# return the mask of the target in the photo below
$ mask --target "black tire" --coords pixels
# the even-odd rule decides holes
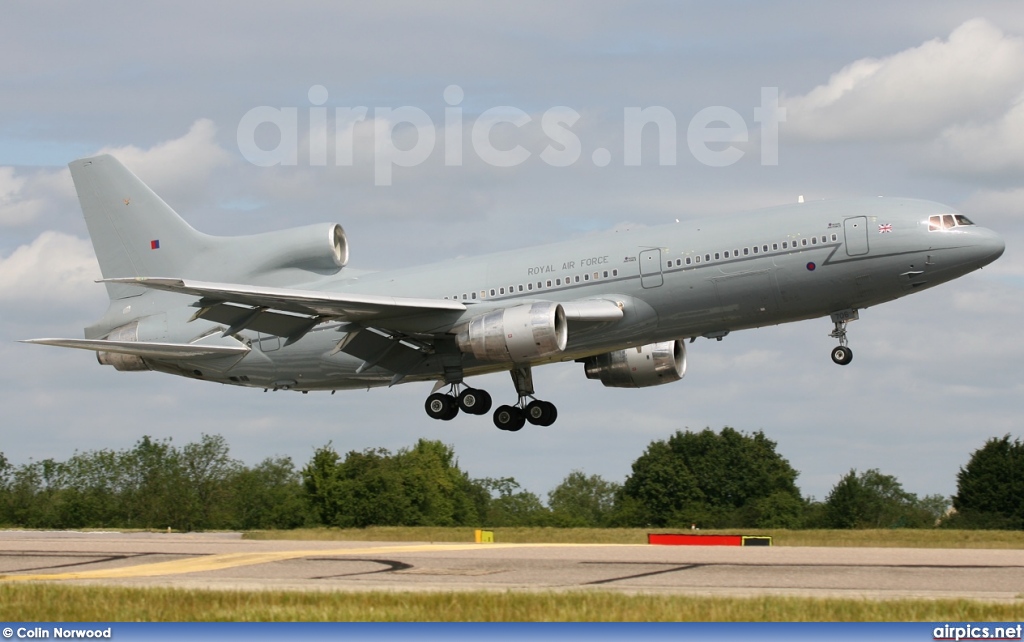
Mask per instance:
[[[459,408],[458,404],[454,397],[446,394],[438,393],[429,395],[425,403],[425,411],[432,419],[446,420],[450,420],[457,415]]]
[[[845,346],[838,346],[832,350],[831,357],[834,362],[839,365],[847,365],[852,361],[853,355],[852,350]]]
[[[554,405],[549,402],[538,400],[534,400],[525,408],[525,418],[532,424],[542,426],[550,426],[557,417],[557,411]]]
[[[521,409],[515,406],[503,405],[497,408],[493,414],[493,419],[495,426],[502,430],[514,432],[519,430],[524,426],[526,419]]]
[[[465,388],[458,396],[458,406],[464,412],[474,415],[483,415],[490,411],[492,403],[491,397],[486,391],[472,388]]]

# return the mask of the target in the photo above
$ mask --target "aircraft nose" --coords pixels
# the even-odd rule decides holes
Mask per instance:
[[[978,237],[975,245],[982,265],[986,265],[998,259],[1005,252],[1005,241],[1000,235],[991,230],[981,228],[978,232]]]

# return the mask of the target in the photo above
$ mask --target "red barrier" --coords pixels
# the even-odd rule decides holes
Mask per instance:
[[[710,546],[743,546],[743,537],[739,535],[683,534],[653,534],[648,534],[648,543],[655,545],[687,545]]]

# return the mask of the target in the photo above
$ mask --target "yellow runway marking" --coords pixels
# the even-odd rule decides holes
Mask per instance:
[[[478,544],[431,544],[408,546],[381,546],[366,548],[354,548],[219,554],[197,556],[181,560],[160,562],[108,569],[47,574],[18,574],[0,575],[0,582],[106,579],[122,579],[204,572],[311,557],[366,555],[394,553],[483,550],[537,546],[587,546],[570,544],[490,544],[482,546]]]

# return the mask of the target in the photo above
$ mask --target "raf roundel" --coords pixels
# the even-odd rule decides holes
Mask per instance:
[[[816,268],[816,264],[813,262],[808,262],[806,265],[807,270],[810,271],[814,271]]]

